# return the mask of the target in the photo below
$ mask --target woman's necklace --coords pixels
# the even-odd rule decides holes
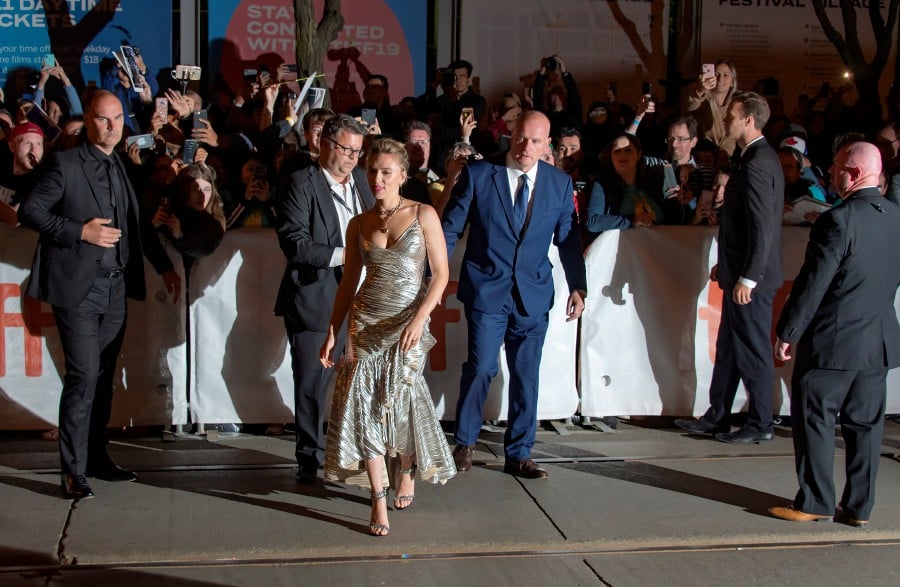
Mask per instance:
[[[382,224],[380,230],[381,232],[386,234],[388,231],[388,224],[393,216],[399,209],[402,205],[404,200],[401,196],[396,206],[389,210],[378,210],[378,214],[383,218],[381,220]]]

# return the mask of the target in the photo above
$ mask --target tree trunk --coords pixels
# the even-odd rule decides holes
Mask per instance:
[[[322,18],[317,24],[315,18],[313,0],[294,0],[294,5],[296,28],[296,56],[298,67],[298,73],[302,78],[315,71],[322,73],[324,69],[324,59],[329,44],[336,39],[343,27],[345,22],[341,11],[340,0],[326,0]],[[324,78],[316,79],[315,85],[324,87]],[[326,103],[330,103],[330,98],[326,95]]]

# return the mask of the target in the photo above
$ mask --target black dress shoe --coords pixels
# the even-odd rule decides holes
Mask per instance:
[[[744,426],[733,433],[723,433],[715,434],[715,439],[727,443],[739,443],[748,444],[752,443],[757,444],[764,441],[771,441],[773,438],[773,433],[771,429],[767,430],[759,430],[748,426]]]
[[[296,481],[305,484],[311,484],[317,482],[318,464],[306,462],[300,462],[298,468],[296,475]]]
[[[532,459],[516,460],[507,459],[504,468],[504,472],[518,477],[532,479],[541,479],[549,476],[547,471],[539,466]]]
[[[673,423],[679,428],[693,434],[707,434],[714,435],[720,433],[727,433],[731,430],[729,424],[715,423],[710,423],[702,419],[697,420],[677,419]]]
[[[869,521],[860,519],[853,518],[846,510],[839,506],[832,521],[854,527],[864,527],[868,525]]]
[[[70,475],[68,474],[63,477],[62,486],[63,493],[67,499],[85,499],[94,497],[94,493],[88,484],[84,475]]]
[[[86,476],[112,482],[128,482],[136,480],[137,476],[134,472],[122,468],[111,461],[102,466],[94,467],[87,467]]]
[[[454,461],[458,472],[466,472],[470,470],[472,466],[472,456],[475,449],[475,445],[456,445],[453,454]]]

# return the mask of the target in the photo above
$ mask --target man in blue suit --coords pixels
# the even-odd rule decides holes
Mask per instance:
[[[547,472],[530,459],[537,425],[538,378],[542,349],[554,296],[551,264],[547,256],[551,241],[558,247],[570,292],[566,307],[567,321],[577,320],[583,311],[586,294],[586,274],[573,199],[573,185],[568,175],[539,160],[549,145],[550,120],[540,112],[530,112],[519,119],[504,166],[478,161],[469,164],[457,183],[444,213],[443,226],[449,255],[468,224],[470,232],[459,280],[458,299],[464,304],[468,327],[468,355],[463,365],[457,409],[454,458],[459,472],[468,471],[483,419],[482,410],[492,378],[497,374],[499,348],[504,342],[510,371],[508,425],[504,440],[506,473],[527,478],[547,478]]]

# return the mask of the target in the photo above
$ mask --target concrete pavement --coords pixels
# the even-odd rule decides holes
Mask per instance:
[[[415,504],[406,512],[389,511],[391,534],[383,538],[368,537],[369,497],[363,489],[334,485],[299,486],[294,480],[293,437],[241,435],[212,442],[194,435],[171,442],[132,433],[116,436],[110,451],[120,464],[138,471],[138,482],[119,484],[91,480],[97,497],[77,503],[62,498],[58,483],[56,443],[39,440],[37,435],[7,434],[0,439],[0,585],[374,585],[764,585],[791,581],[827,585],[897,585],[900,581],[897,559],[900,552],[900,425],[889,421],[881,458],[875,510],[869,528],[859,529],[832,523],[788,523],[767,516],[766,507],[789,503],[796,489],[790,427],[779,427],[775,441],[755,446],[735,446],[686,435],[658,419],[621,424],[612,434],[568,426],[563,433],[540,431],[534,453],[550,472],[549,480],[520,480],[502,473],[502,433],[486,432],[481,436],[473,470],[437,487],[417,482]],[[843,483],[842,442],[837,437],[836,482]]]

